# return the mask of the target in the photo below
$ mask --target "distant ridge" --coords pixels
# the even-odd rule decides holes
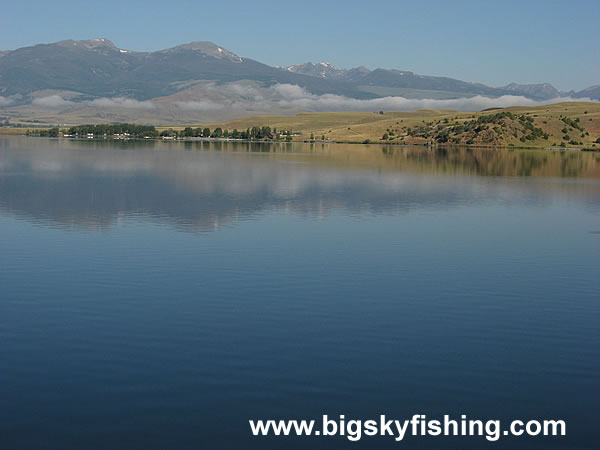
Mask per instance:
[[[105,37],[78,41],[66,40],[50,44],[41,44],[10,51],[2,56],[0,64],[0,96],[28,96],[37,91],[44,90],[73,91],[88,97],[124,96],[141,100],[145,100],[177,93],[187,83],[206,80],[222,83],[243,80],[251,80],[267,85],[278,83],[295,84],[317,94],[331,93],[357,98],[373,98],[372,94],[363,92],[349,84],[283,71],[251,59],[241,57],[223,47],[210,42],[193,42],[154,52],[139,52],[121,49]]]
[[[493,87],[478,83],[466,82],[445,77],[436,77],[420,75],[410,71],[404,71],[393,69],[383,69],[379,68],[372,71],[363,66],[350,69],[339,69],[327,62],[316,63],[309,62],[280,68],[283,70],[321,78],[339,80],[366,85],[380,87],[414,89],[426,91],[438,91],[490,96],[513,95],[525,96],[534,100],[547,100],[572,94],[576,98],[583,98],[600,99],[598,91],[599,86],[591,87],[577,93],[573,91],[561,92],[549,83],[531,84],[522,84],[514,83],[501,87]]]
[[[573,97],[578,98],[583,98],[600,99],[600,85],[596,85],[587,88],[581,91],[574,93]]]
[[[535,99],[551,99],[566,94],[561,92],[549,83],[537,84],[522,84],[512,83],[502,88],[506,90],[513,92],[518,95],[523,95]]]
[[[341,70],[330,63],[307,63],[285,67],[274,67],[240,55],[218,44],[208,41],[195,41],[156,51],[145,52],[122,48],[105,37],[83,40],[64,40],[49,44],[40,44],[0,53],[0,124],[24,126],[47,124],[114,123],[166,124],[204,123],[256,115],[291,115],[302,112],[367,111],[409,111],[421,109],[453,109],[461,111],[477,111],[491,107],[530,105],[540,102],[552,103],[572,99],[600,99],[600,85],[577,92],[561,92],[548,83],[532,84],[513,83],[499,87],[445,77],[421,75],[412,71],[378,68],[371,70],[363,66]]]
[[[248,58],[244,58],[225,48],[209,41],[197,41],[154,52],[139,52],[120,48],[106,37],[83,40],[65,40],[49,44],[41,44],[10,51],[0,51],[0,96],[26,96],[41,90],[71,91],[88,98],[122,96],[143,100],[171,95],[200,80],[222,83],[249,80],[268,86],[279,83],[297,85],[314,94],[330,93],[360,99],[394,96],[413,98],[456,98],[480,95],[494,97],[505,95],[519,95],[535,100],[546,100],[569,94],[576,98],[600,99],[600,87],[594,86],[579,92],[562,93],[550,84],[522,84],[512,83],[503,87],[495,87],[443,77],[420,75],[410,71],[378,68],[372,71],[363,66],[349,69],[339,69],[329,63],[307,63],[285,67],[273,67]]]

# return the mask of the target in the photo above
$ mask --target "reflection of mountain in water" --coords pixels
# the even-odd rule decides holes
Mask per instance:
[[[484,201],[497,202],[526,201],[533,205],[548,202],[552,196],[573,193],[596,204],[600,187],[596,181],[568,180],[482,178],[456,175],[467,174],[573,176],[593,176],[598,174],[600,163],[595,155],[578,153],[533,152],[476,150],[429,150],[421,148],[362,146],[320,146],[213,143],[107,142],[84,142],[25,139],[2,139],[0,143],[0,208],[30,221],[80,227],[105,228],[124,217],[131,218],[138,215],[156,220],[167,220],[180,227],[198,230],[213,230],[225,223],[276,210],[309,215],[325,215],[334,210],[356,215],[371,213],[397,214],[419,209],[455,207]]]

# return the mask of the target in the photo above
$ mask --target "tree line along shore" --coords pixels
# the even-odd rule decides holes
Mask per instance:
[[[114,138],[121,139],[125,138],[140,139],[162,139],[166,140],[195,138],[216,139],[251,140],[282,140],[289,141],[294,140],[292,136],[301,134],[288,130],[279,130],[266,126],[254,126],[245,130],[215,128],[211,130],[209,127],[186,127],[182,129],[171,128],[160,130],[152,125],[141,125],[125,123],[121,124],[88,124],[75,126],[68,128],[53,127],[46,129],[27,129],[25,136],[77,138]]]
[[[522,147],[600,149],[600,103],[571,102],[559,104],[528,107],[494,108],[477,112],[460,112],[448,110],[424,110],[412,112],[330,113],[304,113],[293,116],[269,116],[244,118],[198,126],[179,126],[163,127],[151,125],[125,124],[100,124],[78,125],[66,128],[59,127],[28,129],[24,134],[34,136],[78,138],[192,140],[201,139],[301,142],[380,143],[402,145],[446,145],[492,147]]]

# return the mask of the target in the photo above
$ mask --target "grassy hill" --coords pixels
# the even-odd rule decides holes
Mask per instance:
[[[210,128],[219,127],[230,130],[235,129],[244,130],[250,127],[266,125],[279,130],[290,130],[301,134],[294,136],[293,140],[310,140],[311,133],[316,139],[337,142],[363,142],[405,144],[446,144],[487,146],[600,148],[600,143],[595,143],[600,137],[600,103],[573,102],[531,107],[508,107],[476,112],[459,112],[452,110],[422,110],[411,112],[376,112],[304,113],[293,116],[259,116],[208,124]]]

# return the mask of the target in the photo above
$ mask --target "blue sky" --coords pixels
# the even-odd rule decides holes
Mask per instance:
[[[162,1],[47,1],[5,2],[0,30],[0,50],[67,39],[110,38],[118,47],[135,50],[156,50],[195,40],[210,40],[240,55],[273,65],[288,65],[310,61],[327,61],[339,67],[359,66],[394,68],[430,75],[440,75],[499,86],[513,81],[522,83],[549,82],[561,90],[580,89],[600,83],[600,1],[582,0],[560,1],[459,1],[324,1]]]

